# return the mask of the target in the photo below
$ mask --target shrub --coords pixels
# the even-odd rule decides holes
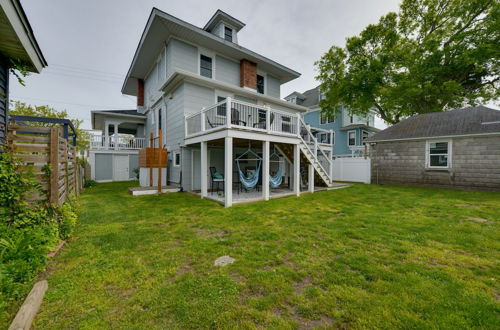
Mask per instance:
[[[66,203],[59,207],[49,205],[45,203],[28,203],[24,198],[26,194],[40,188],[31,172],[23,170],[20,162],[7,153],[0,154],[0,312],[13,301],[24,296],[30,288],[31,281],[44,266],[46,262],[47,254],[60,240],[68,238],[71,234],[77,221],[76,211],[78,206],[76,199],[72,198]]]
[[[85,180],[84,184],[84,188],[90,188],[96,185],[97,183],[96,181],[92,180]]]

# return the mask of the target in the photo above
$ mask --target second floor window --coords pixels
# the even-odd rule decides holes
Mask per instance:
[[[233,32],[231,28],[227,27],[225,27],[224,30],[224,39],[228,41],[232,42],[233,38]]]
[[[226,103],[223,104],[218,106],[217,109],[217,115],[220,116],[226,116]],[[225,100],[227,98],[220,96],[218,96],[217,99],[217,103],[219,103]]]
[[[257,92],[261,94],[264,94],[264,77],[260,75],[257,75]]]
[[[331,116],[321,113],[320,116],[320,123],[322,124],[333,123],[334,121],[334,117],[332,114]]]
[[[204,55],[200,55],[200,75],[204,76],[208,78],[212,78],[212,58],[209,57]]]

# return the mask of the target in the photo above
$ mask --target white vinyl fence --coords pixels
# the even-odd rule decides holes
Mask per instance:
[[[370,183],[371,177],[370,158],[358,157],[347,157],[343,158],[338,158],[334,159],[333,164],[333,181],[344,181],[353,182]]]

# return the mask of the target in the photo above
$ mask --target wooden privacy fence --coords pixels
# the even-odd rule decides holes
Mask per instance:
[[[13,156],[21,160],[26,167],[31,168],[41,186],[43,192],[33,194],[27,197],[30,201],[42,200],[46,200],[53,204],[60,205],[64,203],[71,194],[79,195],[83,187],[83,180],[84,170],[77,162],[76,148],[67,141],[63,136],[63,129],[60,127],[38,127],[19,125],[14,122],[9,125],[8,138],[8,146],[12,150]]]

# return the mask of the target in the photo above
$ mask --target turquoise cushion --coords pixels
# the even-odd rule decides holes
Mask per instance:
[[[216,172],[213,174],[213,177],[216,179],[223,179],[222,175],[220,173]]]

